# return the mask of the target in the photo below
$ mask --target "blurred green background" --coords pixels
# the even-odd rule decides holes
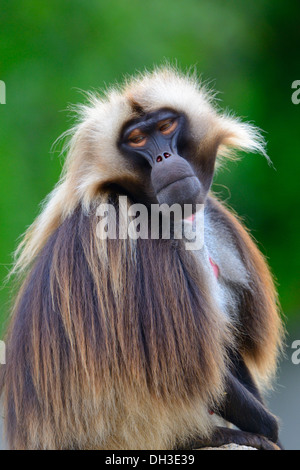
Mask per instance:
[[[261,155],[250,155],[235,163],[231,163],[217,175],[214,187],[244,219],[268,259],[278,282],[279,295],[290,333],[287,343],[287,358],[283,365],[282,377],[293,377],[295,389],[300,393],[299,378],[300,366],[291,366],[289,348],[292,340],[300,337],[300,295],[299,282],[300,252],[299,247],[299,141],[300,107],[291,103],[292,82],[300,78],[299,1],[292,2],[260,0],[256,1],[154,0],[147,2],[136,0],[82,0],[41,2],[37,0],[28,1],[0,0],[0,79],[6,83],[6,105],[0,105],[0,220],[1,227],[0,272],[2,281],[8,272],[17,239],[38,213],[39,203],[52,189],[60,174],[62,162],[57,152],[50,152],[51,146],[57,137],[72,125],[66,109],[69,103],[76,103],[84,100],[78,89],[86,90],[99,89],[113,82],[122,80],[123,76],[168,60],[185,69],[195,64],[203,79],[220,92],[221,105],[262,128],[268,144],[268,152],[276,170],[270,167]],[[288,431],[293,427],[296,413],[300,421],[299,406],[295,406],[290,415],[288,407],[282,420],[286,445],[300,446],[299,426],[288,439]],[[0,327],[8,316],[9,285],[0,291]],[[274,406],[281,406],[286,396],[280,395]],[[282,389],[294,386],[283,384]]]

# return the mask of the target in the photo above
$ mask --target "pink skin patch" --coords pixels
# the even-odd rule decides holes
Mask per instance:
[[[186,218],[185,220],[190,221],[188,222],[193,222],[195,218],[195,214],[192,214],[192,215]]]
[[[217,279],[219,276],[219,269],[218,265],[214,263],[214,262],[210,257],[209,259],[210,263],[213,269],[214,274]]]

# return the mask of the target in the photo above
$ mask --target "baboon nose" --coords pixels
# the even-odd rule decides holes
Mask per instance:
[[[168,152],[164,152],[163,155],[163,157],[161,155],[157,156],[156,160],[157,162],[161,162],[163,159],[164,158],[162,157],[167,158],[171,157],[171,154]]]

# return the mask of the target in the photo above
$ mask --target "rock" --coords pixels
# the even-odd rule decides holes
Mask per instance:
[[[207,447],[199,449],[197,450],[258,450],[252,447],[243,445],[239,445],[232,443],[233,444],[229,444],[223,445],[219,447]]]

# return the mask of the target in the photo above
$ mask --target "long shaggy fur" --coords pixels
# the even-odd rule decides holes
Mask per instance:
[[[193,76],[186,76],[166,67],[127,82],[122,89],[111,90],[103,97],[91,95],[89,104],[79,109],[80,120],[73,131],[61,180],[46,201],[43,210],[26,234],[17,251],[13,273],[23,280],[15,304],[7,337],[7,364],[1,371],[1,386],[8,442],[12,449],[171,449],[194,436],[209,436],[214,425],[207,411],[218,404],[223,398],[228,348],[239,347],[258,380],[264,382],[274,373],[281,335],[281,326],[276,305],[276,293],[266,264],[250,237],[237,219],[217,200],[210,197],[207,207],[207,218],[229,235],[240,263],[247,274],[246,286],[225,277],[221,282],[238,305],[239,314],[233,321],[217,299],[205,263],[199,262],[195,253],[186,251],[181,240],[101,240],[97,235],[96,207],[101,203],[109,202],[117,208],[116,189],[123,180],[143,192],[143,179],[128,160],[121,157],[116,143],[124,122],[144,112],[166,107],[185,112],[190,123],[193,138],[197,145],[195,164],[218,151],[218,159],[231,156],[231,148],[263,152],[263,141],[255,128],[216,111],[210,96]],[[118,223],[122,225],[128,215],[119,213]]]

